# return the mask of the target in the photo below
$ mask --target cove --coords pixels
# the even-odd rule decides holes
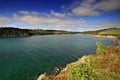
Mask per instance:
[[[94,37],[89,35],[81,34],[76,34],[72,35],[50,35],[38,36],[24,37],[6,38],[0,38],[0,80],[36,80],[37,76],[45,72],[49,72],[55,67],[64,67],[68,64],[76,60],[84,55],[94,54],[96,49],[96,42],[99,41],[108,46],[110,46],[114,45],[113,40],[112,38]]]

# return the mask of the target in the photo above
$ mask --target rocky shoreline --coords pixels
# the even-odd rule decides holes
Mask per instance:
[[[117,68],[120,67],[119,63],[120,63],[119,59],[120,55],[120,47],[119,45],[117,46],[108,46],[104,54],[95,54],[87,55],[86,57],[86,55],[81,58],[80,58],[76,61],[69,64],[63,69],[62,69],[58,75],[49,75],[45,74],[45,73],[40,75],[37,79],[38,80],[69,80],[72,70],[77,70],[73,68],[77,67],[79,65],[84,65],[88,67],[88,70],[90,67],[91,71],[94,71],[95,71],[95,73],[93,72],[93,76],[94,74],[97,76],[100,76],[97,74],[101,74],[102,75],[102,77],[104,77],[102,73],[101,73],[101,69],[102,70],[104,74],[110,74],[108,75],[118,76],[119,79],[120,77],[120,69]],[[112,74],[113,72],[117,73],[119,74]],[[101,65],[101,62],[105,62],[103,63]],[[111,78],[113,80],[114,80],[112,76]],[[81,80],[77,78],[76,80]],[[85,71],[83,70],[82,70],[83,72]],[[111,76],[106,76],[109,77]],[[79,69],[78,67],[77,69]],[[72,80],[71,78],[70,80]],[[84,67],[83,68],[84,70]]]

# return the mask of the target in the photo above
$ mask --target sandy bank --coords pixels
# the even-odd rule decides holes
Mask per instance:
[[[91,35],[95,37],[100,37],[111,38],[116,38],[118,37],[112,36],[107,36],[95,35]]]

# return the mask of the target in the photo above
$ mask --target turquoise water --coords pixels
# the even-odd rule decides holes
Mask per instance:
[[[113,39],[107,38],[102,38],[94,37],[87,35],[78,34],[76,35],[51,35],[39,36],[25,37],[7,38],[0,38],[0,80],[36,80],[37,76],[45,72],[50,72],[54,67],[58,66],[65,67],[65,65],[72,62],[77,60],[78,58],[84,56],[82,55],[87,55],[93,53],[95,53],[96,47],[95,43],[98,41],[102,42],[107,45],[114,45],[113,43]]]

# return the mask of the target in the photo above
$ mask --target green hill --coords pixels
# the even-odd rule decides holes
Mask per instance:
[[[113,35],[117,36],[120,35],[120,28],[112,28],[114,29],[110,29],[102,31],[97,34],[101,35]]]
[[[87,34],[98,35],[109,36],[107,35],[112,36],[120,36],[120,28],[107,28],[109,29],[105,29],[94,31],[90,31],[80,32],[83,34]]]

